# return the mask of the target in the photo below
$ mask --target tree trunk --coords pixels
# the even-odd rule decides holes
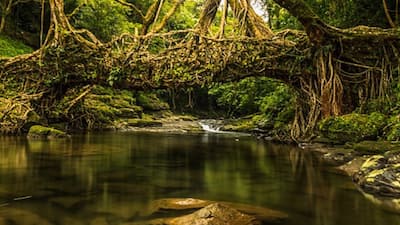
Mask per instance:
[[[223,0],[223,13],[221,19],[220,27],[219,32],[217,36],[217,38],[223,38],[224,36],[226,21],[226,20],[228,13],[228,0]]]
[[[241,24],[246,30],[247,35],[258,38],[262,38],[271,36],[274,34],[273,33],[270,28],[268,28],[266,24],[262,18],[258,15],[255,12],[252,6],[251,5],[249,0],[229,0],[229,4],[231,7],[234,13],[235,17],[239,20]]]
[[[3,5],[1,18],[0,27],[0,33],[3,33],[5,28],[7,18],[11,11],[13,5],[13,1],[11,0],[10,0],[6,3],[3,3],[6,5]]]
[[[155,21],[156,15],[159,8],[162,3],[162,0],[156,0],[149,8],[147,11],[142,24],[141,35],[144,35],[148,33],[150,27]]]
[[[282,7],[288,10],[290,14],[297,18],[304,27],[307,34],[311,42],[318,45],[325,41],[326,36],[330,33],[329,30],[333,28],[324,23],[312,10],[303,0],[273,0]]]
[[[219,0],[207,0],[204,5],[204,7],[200,16],[198,24],[197,23],[196,27],[202,34],[207,34],[212,23],[215,18],[219,6],[221,1]]]
[[[1,17],[0,28],[0,33],[3,33],[5,28],[6,19],[6,15],[4,14],[3,13]]]
[[[173,6],[168,12],[162,19],[161,22],[154,27],[151,32],[153,33],[157,33],[158,32],[162,29],[164,28],[168,21],[175,13],[179,7],[181,5],[182,5],[185,0],[176,0],[175,4]]]

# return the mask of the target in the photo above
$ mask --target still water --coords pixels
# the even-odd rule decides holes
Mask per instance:
[[[0,224],[58,224],[62,225],[95,224],[123,224],[143,219],[143,211],[152,200],[170,197],[186,197],[243,203],[266,207],[286,212],[290,217],[281,224],[290,225],[400,225],[400,215],[383,210],[366,199],[357,191],[349,178],[327,171],[308,153],[303,152],[292,146],[274,145],[259,141],[252,137],[240,137],[224,134],[176,135],[168,134],[127,133],[105,133],[75,136],[70,140],[43,141],[12,137],[0,137]]]

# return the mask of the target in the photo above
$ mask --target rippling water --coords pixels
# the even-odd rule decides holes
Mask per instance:
[[[43,141],[12,137],[0,137],[0,224],[58,224],[62,225],[89,224],[120,224],[143,220],[149,202],[156,199],[170,197],[186,197],[244,203],[281,210],[289,214],[289,219],[282,224],[291,225],[393,225],[400,224],[400,215],[383,210],[366,199],[357,191],[349,178],[327,172],[311,155],[292,146],[274,145],[259,141],[252,137],[238,137],[234,135],[213,134],[185,135],[135,133],[104,133],[75,136],[70,140]]]

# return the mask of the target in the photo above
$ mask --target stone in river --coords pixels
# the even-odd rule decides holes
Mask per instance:
[[[218,203],[213,203],[191,214],[167,220],[164,224],[173,225],[189,225],[187,224],[194,225],[259,225],[262,223],[254,217],[240,212],[237,210],[222,204]]]
[[[400,198],[400,164],[397,160],[400,156],[400,152],[395,152],[391,154],[379,155],[375,155],[367,159],[363,164],[358,172],[354,174],[353,179],[359,186],[364,192],[374,195],[379,196]]]
[[[153,214],[161,210],[170,210],[183,211],[193,209],[199,209],[204,208],[210,205],[217,203],[236,210],[240,212],[254,217],[261,221],[266,222],[276,222],[287,218],[287,214],[282,212],[263,207],[256,206],[245,204],[236,203],[228,202],[218,202],[206,200],[197,199],[189,198],[167,198],[153,201],[150,207],[149,211],[147,215]]]

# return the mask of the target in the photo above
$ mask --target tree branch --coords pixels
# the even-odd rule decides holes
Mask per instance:
[[[180,5],[184,3],[185,0],[176,0],[175,4],[173,6],[163,18],[161,22],[155,27],[152,29],[152,33],[156,33],[160,31],[165,26],[168,21],[175,13],[180,6]]]
[[[142,26],[141,35],[143,35],[147,34],[150,27],[155,21],[157,11],[159,7],[162,2],[162,0],[156,0],[149,8],[147,11],[143,21]]]
[[[386,0],[382,0],[383,5],[385,13],[386,19],[387,17],[388,22],[393,29],[394,27],[395,29],[396,25],[392,19],[390,14],[389,11],[387,4],[387,1]]]

